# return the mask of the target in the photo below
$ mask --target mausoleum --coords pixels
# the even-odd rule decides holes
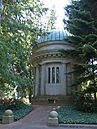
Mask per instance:
[[[71,86],[74,80],[73,70],[73,66],[75,62],[73,58],[69,56],[68,56],[61,52],[62,49],[66,50],[69,49],[76,49],[70,44],[65,42],[64,39],[67,35],[67,33],[65,30],[53,29],[53,30],[45,35],[41,36],[37,41],[37,45],[35,45],[32,49],[31,60],[32,66],[33,64],[34,78],[35,82],[34,91],[34,96],[32,101],[35,100],[35,101],[39,100],[44,101],[51,101],[55,100],[57,101],[63,99],[64,99],[64,101],[68,100],[71,96],[72,92],[72,88]]]

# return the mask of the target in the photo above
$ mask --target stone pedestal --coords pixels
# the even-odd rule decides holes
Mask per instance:
[[[48,125],[57,126],[58,124],[58,113],[55,111],[51,111],[49,115],[48,121]]]
[[[58,124],[58,118],[53,118],[49,117],[48,120],[48,125],[50,125],[57,126]]]
[[[14,116],[12,111],[10,110],[6,110],[3,116],[2,121],[3,124],[8,124],[14,122]]]

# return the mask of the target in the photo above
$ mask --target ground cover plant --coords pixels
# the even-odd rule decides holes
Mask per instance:
[[[16,121],[22,118],[30,112],[32,111],[32,106],[24,103],[22,101],[13,99],[5,99],[7,98],[3,99],[1,97],[0,102],[0,121],[2,121],[2,115],[4,114],[5,110],[10,109],[13,111],[14,116],[14,120]]]
[[[97,124],[97,113],[88,113],[80,111],[77,110],[76,107],[72,106],[65,106],[63,107],[62,107],[58,109],[57,110],[57,111],[59,115],[59,123],[68,124]]]

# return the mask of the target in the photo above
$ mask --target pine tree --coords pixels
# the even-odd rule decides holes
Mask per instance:
[[[97,65],[94,64],[94,63],[97,59],[97,9],[96,11],[97,5],[96,7],[97,3],[95,0],[81,0],[77,1],[72,1],[72,3],[65,8],[67,16],[68,16],[68,20],[64,20],[64,22],[68,31],[71,34],[64,40],[74,45],[76,49],[72,51],[66,51],[64,52],[73,56],[79,61],[79,67],[78,64],[75,68],[75,71],[78,73],[80,73],[79,78],[76,83],[78,86],[78,84],[82,85],[84,82],[86,85],[86,87],[90,88],[94,94],[94,97],[96,101],[97,83]]]

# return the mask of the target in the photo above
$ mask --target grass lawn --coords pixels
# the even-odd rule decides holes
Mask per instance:
[[[19,103],[13,107],[12,107],[11,111],[12,109],[14,116],[14,120],[16,121],[22,118],[30,112],[32,111],[32,106],[30,105],[25,104],[21,102],[17,102]],[[4,113],[5,112],[4,105],[1,105],[0,103],[0,124],[2,120],[2,116]],[[8,109],[10,109],[9,107]]]
[[[57,110],[57,111],[59,115],[59,123],[68,124],[97,124],[97,113],[86,113],[79,111],[78,112],[74,106],[65,106],[63,107],[62,107],[58,109]]]

